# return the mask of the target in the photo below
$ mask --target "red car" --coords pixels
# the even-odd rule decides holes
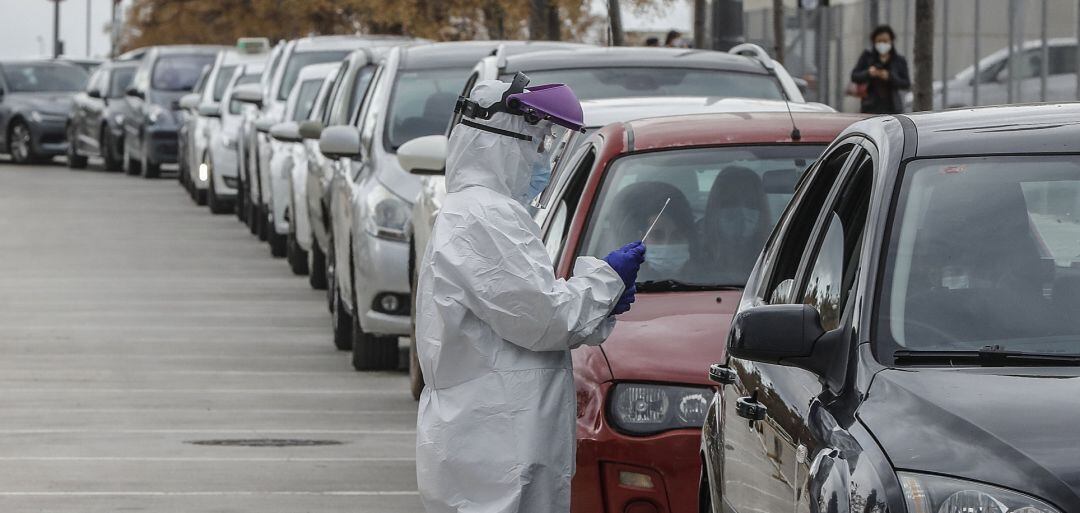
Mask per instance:
[[[696,512],[701,465],[699,455],[701,426],[713,391],[708,376],[708,364],[722,360],[723,340],[750,271],[773,226],[787,204],[801,173],[814,161],[833,138],[861,116],[832,113],[796,113],[793,118],[802,138],[792,140],[793,124],[787,113],[740,113],[664,117],[607,125],[573,152],[562,176],[554,177],[546,208],[538,215],[559,276],[568,278],[577,255],[601,256],[627,242],[641,239],[649,225],[657,221],[646,242],[649,250],[637,284],[637,301],[630,312],[621,317],[614,333],[602,346],[585,346],[572,351],[577,394],[577,466],[572,488],[574,513],[613,513]],[[655,217],[667,202],[662,217]]]

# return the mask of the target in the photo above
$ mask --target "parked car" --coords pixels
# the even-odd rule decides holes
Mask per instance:
[[[274,219],[286,224],[284,235],[276,227],[268,233],[268,241],[273,257],[289,256],[288,235],[292,230],[293,211],[289,207],[293,204],[295,183],[307,173],[307,157],[302,138],[299,133],[299,123],[309,120],[320,96],[325,97],[325,91],[330,87],[325,84],[333,79],[342,65],[339,61],[305,66],[298,75],[295,87],[287,100],[283,120],[272,127],[270,133],[275,142],[279,144],[270,163],[268,177],[270,181],[271,199]],[[296,255],[289,261],[298,275],[306,272],[306,255]],[[304,269],[301,273],[300,262],[303,262]]]
[[[474,41],[393,47],[378,69],[358,114],[349,126],[329,128],[323,132],[319,147],[324,154],[337,156],[335,175],[332,179],[329,208],[331,226],[327,270],[335,345],[340,349],[353,351],[353,366],[358,370],[396,368],[398,361],[398,337],[409,333],[408,235],[405,231],[413,200],[420,189],[418,180],[401,169],[395,156],[396,148],[410,139],[443,132],[469,69],[480,59],[498,48],[498,41]],[[327,134],[332,140],[343,133],[359,143],[345,151],[327,152]]]
[[[63,62],[81,67],[89,74],[91,74],[100,66],[106,62],[102,59],[90,58],[74,58],[65,56],[55,60],[61,62]]]
[[[122,168],[123,136],[123,119],[128,114],[129,104],[125,99],[125,92],[130,85],[138,65],[138,61],[110,61],[97,68],[90,77],[85,90],[75,95],[67,126],[67,161],[70,168],[85,168],[89,156],[100,156],[104,161],[105,170],[118,171]]]
[[[309,284],[316,289],[327,289],[326,264],[326,255],[329,244],[328,228],[329,220],[328,210],[330,183],[334,173],[335,160],[327,158],[319,149],[319,137],[325,127],[347,125],[358,110],[369,87],[377,67],[391,47],[358,48],[344,60],[324,108],[320,112],[320,117],[301,132],[307,152],[308,170],[304,186],[304,200],[296,208],[306,205],[306,215],[298,218],[297,228],[289,233],[296,232],[297,246],[307,254],[307,267],[309,271]],[[310,231],[306,238],[303,234],[305,221]]]
[[[244,198],[249,210],[249,216],[261,238],[268,238],[272,233],[283,238],[287,235],[288,224],[274,213],[283,212],[283,208],[276,209],[272,204],[274,191],[271,190],[270,165],[273,155],[281,147],[268,136],[270,127],[283,120],[285,103],[295,84],[300,70],[307,65],[342,61],[351,51],[362,47],[395,45],[407,40],[402,38],[392,37],[316,36],[289,41],[275,58],[280,60],[280,64],[273,67],[273,72],[264,83],[264,96],[259,117],[255,124],[257,133],[251,150],[255,158],[255,173],[247,191],[249,198]]]
[[[85,87],[89,75],[82,68],[71,64],[48,60],[0,61],[0,151],[9,153],[15,163],[22,164],[40,162],[65,153],[66,149],[66,122],[71,109],[73,96]]]
[[[208,150],[213,134],[220,130],[220,105],[226,89],[238,66],[249,64],[261,64],[267,59],[269,50],[269,41],[264,38],[243,38],[236,48],[228,48],[220,51],[210,69],[205,86],[202,91],[187,96],[180,101],[191,103],[190,115],[186,117],[187,139],[186,152],[179,157],[183,160],[181,180],[197,203],[201,205],[206,204],[209,189]],[[256,42],[262,44],[250,44]]]
[[[1027,103],[1043,101],[1041,94],[1041,79],[1043,67],[1042,40],[1029,40],[1015,48],[1013,53],[1014,71],[1010,65],[1008,47],[998,50],[979,61],[979,72],[976,80],[975,66],[970,66],[957,74],[946,82],[936,81],[934,85],[934,108],[938,110],[945,108],[957,108],[974,106],[974,84],[978,81],[980,105],[998,105],[1008,103],[1009,74],[1016,73],[1013,103]],[[1048,49],[1046,102],[1076,101],[1077,67],[1077,38],[1054,38],[1047,41]],[[948,104],[943,104],[943,88],[948,88]],[[908,109],[911,109],[912,96],[909,92],[905,97]]]
[[[239,163],[239,179],[236,210],[238,218],[247,225],[253,235],[260,235],[260,239],[265,240],[265,232],[260,232],[253,213],[254,206],[250,198],[257,197],[258,185],[258,165],[257,144],[260,133],[255,126],[261,115],[263,106],[268,94],[268,89],[282,61],[283,52],[288,43],[280,40],[272,49],[260,79],[256,94],[252,93],[247,86],[241,87],[236,96],[237,100],[252,105],[255,109],[245,109],[241,110],[240,137],[238,141]]]
[[[1038,105],[987,108],[873,118],[848,127],[806,174],[748,280],[727,338],[727,356],[717,356],[709,375],[720,384],[706,413],[701,450],[705,466],[700,493],[702,511],[859,511],[1073,513],[1080,501],[1075,454],[1080,353],[1078,227],[1075,208],[1080,204],[1080,130],[1076,127],[1079,105]]]
[[[215,114],[220,119],[219,123],[210,125],[210,132],[208,136],[208,151],[206,163],[208,179],[207,203],[211,212],[216,214],[232,212],[237,206],[236,201],[240,184],[239,169],[239,161],[243,154],[240,149],[242,124],[246,110],[257,110],[253,105],[241,102],[235,98],[237,92],[247,86],[254,92],[258,92],[258,84],[265,65],[259,61],[238,66],[217,108],[210,112],[212,118]]]
[[[147,178],[159,176],[162,164],[176,164],[178,156],[178,131],[183,120],[179,104],[180,97],[192,91],[204,68],[212,64],[221,47],[196,45],[155,46],[145,52],[131,85],[126,92],[130,113],[124,117],[124,167],[128,174],[141,174]]]
[[[794,83],[779,64],[774,62],[758,47],[750,45],[733,48],[733,53],[697,52],[669,49],[609,48],[577,51],[570,55],[548,52],[514,56],[494,56],[483,59],[475,67],[462,93],[466,95],[479,80],[499,79],[508,80],[519,71],[528,74],[534,83],[569,82],[572,88],[584,90],[583,107],[590,133],[607,123],[657,115],[752,110],[748,104],[766,111],[787,107],[785,102],[767,98],[796,98],[790,102],[794,110],[830,112],[834,109],[822,104],[804,102]],[[413,206],[410,229],[409,277],[415,279],[417,262],[424,253],[445,189],[441,166],[417,171],[424,176],[418,199]],[[410,344],[410,376],[412,393],[418,400],[424,381],[415,355],[415,344]],[[557,158],[587,138],[587,134],[569,132],[563,144],[566,151],[556,153]],[[446,140],[434,138],[416,149],[428,153],[445,148]],[[661,88],[652,77],[681,74],[683,80]],[[625,101],[590,104],[594,98],[629,98]],[[460,115],[455,115],[447,129],[447,135],[458,122]],[[717,74],[717,81],[706,80],[708,74]]]
[[[192,134],[196,130],[191,120],[198,116],[199,99],[208,86],[212,65],[207,65],[202,70],[190,93],[180,97],[177,101],[178,109],[176,113],[176,120],[179,127],[177,131],[177,149],[176,154],[181,157],[177,159],[178,170],[177,177],[180,184],[191,194],[192,190],[188,183],[190,159],[182,157],[192,153],[189,149],[193,145]]]

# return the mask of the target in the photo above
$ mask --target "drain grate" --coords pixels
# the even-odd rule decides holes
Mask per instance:
[[[227,446],[250,447],[298,447],[323,446],[342,445],[344,442],[333,440],[291,439],[280,439],[264,438],[262,439],[219,439],[187,441],[185,443],[196,445],[209,446]]]

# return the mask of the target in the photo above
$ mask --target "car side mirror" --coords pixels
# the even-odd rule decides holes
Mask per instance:
[[[728,354],[733,357],[759,362],[795,367],[810,371],[825,380],[831,389],[839,391],[843,384],[846,366],[846,353],[842,351],[845,338],[841,329],[827,332],[823,329],[819,312],[814,306],[803,304],[778,304],[753,307],[739,312],[732,323],[728,340]]]
[[[190,93],[181,97],[178,102],[178,106],[183,109],[190,111],[194,111],[198,109],[200,105],[201,97],[198,93]]]
[[[323,123],[318,120],[306,120],[298,124],[298,132],[303,139],[319,140],[324,129]]]
[[[125,95],[131,97],[143,99],[145,98],[145,94],[136,88],[134,87],[130,87],[125,90]]]
[[[199,115],[210,118],[220,118],[222,114],[221,111],[221,107],[219,103],[211,103],[209,104],[205,104],[199,105],[198,110]]]
[[[275,123],[272,119],[266,118],[259,118],[254,122],[254,126],[257,131],[261,133],[268,133],[271,129]]]
[[[351,158],[360,154],[361,147],[359,130],[355,126],[347,125],[345,126],[334,126],[328,127],[322,131],[319,140],[319,149],[322,154],[329,158],[341,158],[346,157]]]
[[[447,155],[448,138],[444,135],[431,135],[413,139],[401,145],[397,151],[397,159],[403,170],[415,175],[441,175],[445,173],[445,163]]]
[[[91,98],[100,99],[102,99],[103,96],[101,91],[97,89],[93,89],[88,91],[87,92],[87,96]]]
[[[257,88],[257,84],[249,84],[253,87],[239,86],[235,88],[232,94],[232,99],[244,103],[252,104],[259,108],[261,108],[263,104],[263,96],[261,90]]]
[[[279,141],[292,143],[299,142],[303,140],[299,132],[297,123],[290,121],[275,124],[270,128],[270,136]]]

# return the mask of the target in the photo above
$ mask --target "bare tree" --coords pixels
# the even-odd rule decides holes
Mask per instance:
[[[562,25],[559,10],[559,6],[554,2],[549,3],[546,21],[546,31],[548,40],[557,41],[561,40]]]
[[[547,38],[547,23],[549,0],[531,0],[530,4],[531,8],[529,18],[529,40],[542,40]]]
[[[693,41],[694,47],[700,49],[707,48],[706,36],[707,18],[707,0],[694,0],[693,17],[694,29]]]
[[[912,57],[914,62],[913,91],[914,98],[913,107],[915,111],[933,110],[933,67],[934,25],[934,0],[916,0],[915,8],[914,49]]]
[[[608,11],[611,35],[611,46],[624,46],[624,34],[621,19],[621,14],[619,0],[608,0]]]
[[[774,51],[775,59],[782,64],[784,61],[785,47],[784,4],[783,0],[773,0],[773,22],[774,44]]]

